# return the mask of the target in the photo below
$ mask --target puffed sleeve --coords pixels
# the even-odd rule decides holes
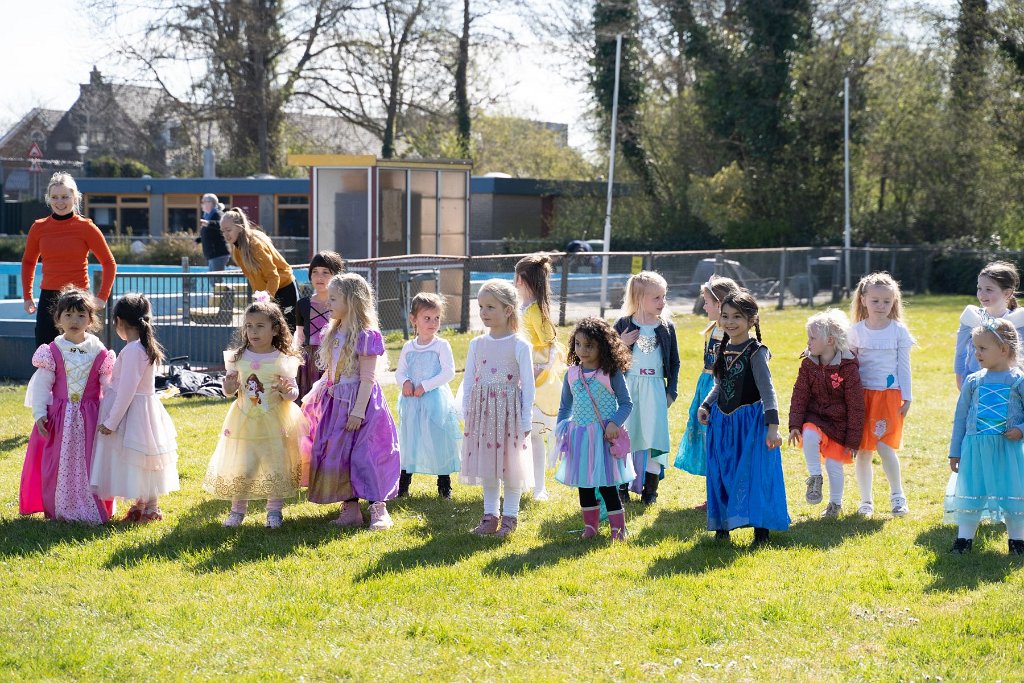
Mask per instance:
[[[360,356],[379,356],[384,354],[384,345],[381,333],[378,330],[370,329],[360,331],[356,341],[355,348],[356,354]]]
[[[532,430],[532,413],[535,391],[532,358],[532,348],[528,342],[521,338],[516,338],[516,357],[519,368],[519,376],[521,388],[522,402],[520,409],[520,419],[519,424],[521,433]]]
[[[455,369],[453,353],[450,345],[445,339],[438,339],[435,343],[435,347],[438,354],[441,367],[440,372],[435,376],[425,379],[421,384],[425,391],[430,391],[450,382],[455,376]]]
[[[32,409],[33,420],[35,421],[47,415],[47,408],[52,402],[52,390],[55,380],[55,371],[56,365],[49,345],[41,345],[33,355],[32,364],[37,369],[30,379],[26,391],[25,406]]]
[[[104,355],[99,370],[99,378],[101,386],[105,387],[110,385],[111,379],[113,372],[114,365],[116,361],[116,354],[111,350],[104,349],[99,352]]]
[[[116,361],[119,369],[117,386],[112,387],[115,393],[115,399],[102,419],[103,426],[112,431],[116,431],[128,410],[142,380],[144,372],[149,361],[144,349],[137,345],[131,345],[124,348]]]
[[[287,379],[289,378],[293,379],[297,377],[298,371],[303,361],[298,357],[285,354],[281,354],[278,360],[278,370],[277,374],[282,377]]]

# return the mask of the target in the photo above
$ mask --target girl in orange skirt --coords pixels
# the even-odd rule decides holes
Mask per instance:
[[[861,493],[861,503],[858,513],[868,518],[874,513],[872,486],[872,451],[877,451],[890,486],[891,513],[895,516],[903,516],[910,512],[902,486],[900,465],[897,453],[902,444],[903,421],[910,407],[912,395],[910,351],[915,342],[902,320],[902,306],[899,286],[887,272],[867,274],[858,284],[851,308],[852,326],[849,337],[850,348],[858,356],[861,381],[865,391],[865,415],[863,435],[857,455],[856,474]]]

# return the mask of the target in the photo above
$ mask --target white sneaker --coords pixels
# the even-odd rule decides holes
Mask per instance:
[[[902,495],[893,495],[891,498],[891,506],[892,504],[891,512],[894,517],[901,517],[905,516],[909,513],[909,509],[906,497]]]
[[[392,528],[393,522],[387,510],[385,502],[377,502],[370,505],[370,511],[371,519],[369,529],[376,531],[386,530]]]
[[[874,510],[873,504],[871,503],[863,502],[858,509],[857,514],[865,518],[869,519],[873,516]]]
[[[545,488],[540,490],[534,490],[532,497],[534,501],[545,501],[549,500],[549,495]]]

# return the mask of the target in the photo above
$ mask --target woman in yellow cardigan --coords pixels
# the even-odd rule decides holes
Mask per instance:
[[[271,294],[281,308],[291,332],[295,332],[298,292],[292,269],[264,232],[257,225],[250,223],[242,210],[235,207],[222,214],[220,225],[221,231],[230,249],[232,258],[241,269],[254,291],[265,291]]]

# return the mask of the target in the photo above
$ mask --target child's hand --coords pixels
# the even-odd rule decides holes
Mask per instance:
[[[353,415],[349,415],[346,425],[345,429],[350,432],[358,430],[361,426],[363,421],[362,417],[355,416]]]
[[[666,389],[666,393],[667,405],[669,408],[674,402],[675,398],[670,395]]]
[[[772,449],[780,447],[782,444],[782,440],[778,433],[778,425],[770,425],[767,430],[766,441],[766,445],[768,449]]]
[[[858,449],[852,448],[848,448],[843,450],[850,459],[855,460],[857,456]]]
[[[900,411],[901,416],[906,416],[910,409],[911,401],[905,400],[902,404]]]
[[[605,440],[611,443],[618,437],[620,430],[619,426],[613,422],[609,421],[604,430]]]
[[[101,423],[99,427],[99,432],[104,435],[109,435],[115,433],[111,430]]]
[[[792,429],[789,434],[788,441],[788,445],[793,446],[797,446],[801,445],[802,439],[802,435],[800,429]]]
[[[238,392],[239,386],[239,376],[238,371],[231,371],[225,374],[223,385],[223,390],[226,396],[230,396]]]
[[[950,468],[953,473],[958,473],[959,469],[960,459],[959,457],[949,457]]]
[[[147,455],[144,464],[145,471],[161,471],[164,469],[162,460],[159,455]]]
[[[1024,434],[1020,428],[1014,427],[1004,433],[1004,437],[1012,441],[1018,441],[1024,438]]]
[[[35,424],[36,428],[40,435],[44,437],[48,437],[49,433],[47,427],[47,418],[44,416],[38,419]]]
[[[416,387],[415,392],[414,390],[413,395],[416,397],[421,397],[424,395],[425,391],[423,385]]]
[[[640,335],[640,330],[637,328],[626,332],[620,333],[620,337],[623,342],[626,346],[632,346],[636,342]]]
[[[531,430],[528,430],[524,432],[523,435],[524,440],[526,440],[530,438]]]
[[[403,383],[402,390],[402,395],[405,397],[412,397],[414,394],[414,387],[411,380],[407,380]]]
[[[701,406],[698,410],[697,415],[698,420],[702,425],[707,426],[710,420],[710,416],[709,412],[705,407]]]

